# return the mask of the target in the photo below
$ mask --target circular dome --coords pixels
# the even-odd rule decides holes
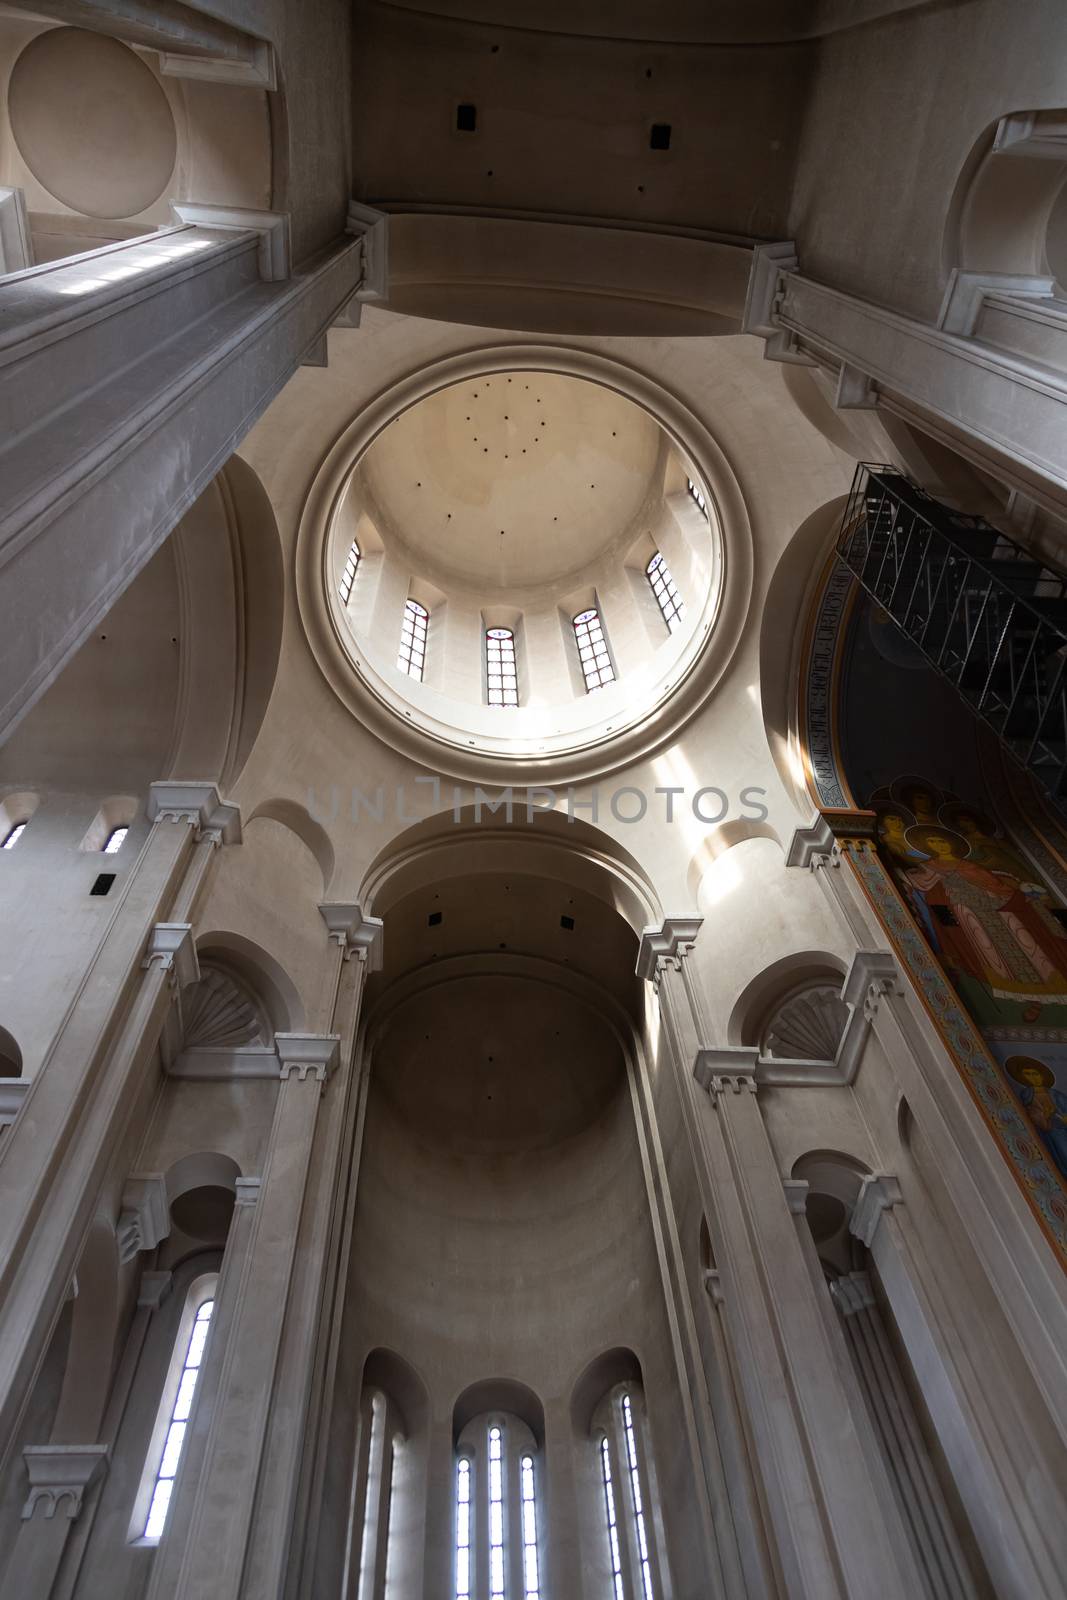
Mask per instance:
[[[725,459],[702,424],[675,398],[642,375],[599,354],[525,343],[446,358],[400,382],[353,421],[320,468],[302,515],[296,568],[300,611],[310,645],[334,690],[366,728],[442,774],[507,785],[560,781],[602,774],[664,744],[711,692],[739,640],[751,590],[751,540],[742,497]]]
[[[174,167],[177,145],[174,121],[165,92],[151,70],[129,46],[107,36],[74,28],[57,28],[38,34],[19,55],[9,79],[9,117],[15,142],[29,169],[48,192],[74,211],[106,219],[134,216],[150,206],[164,193]]]
[[[654,487],[661,450],[661,429],[646,412],[602,386],[551,373],[524,372],[480,377],[443,388],[397,418],[370,447],[360,467],[361,488],[387,530],[401,538],[416,572],[448,582],[503,591],[566,580],[597,559],[634,523]]]

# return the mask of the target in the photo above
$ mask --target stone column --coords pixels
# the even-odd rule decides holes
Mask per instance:
[[[931,1600],[976,1600],[976,1591],[918,1423],[910,1397],[880,1313],[869,1276],[859,1270],[835,1279],[830,1286],[831,1297],[841,1318],[849,1348],[879,1437],[890,1477],[924,1580],[923,1592]]]
[[[275,1036],[280,1060],[279,1095],[249,1236],[238,1275],[230,1276],[218,1299],[226,1321],[225,1339],[212,1337],[212,1355],[219,1371],[201,1463],[194,1478],[191,1461],[183,1463],[175,1497],[184,1511],[168,1528],[159,1547],[149,1591],[152,1600],[232,1600],[247,1592],[263,1600],[280,1592],[280,1556],[258,1586],[246,1591],[243,1582],[250,1559],[266,1568],[250,1543],[260,1480],[292,1479],[293,1463],[299,1460],[303,1418],[278,1398],[298,1366],[311,1360],[301,1333],[310,1312],[298,1287],[304,1263],[296,1259],[303,1218],[310,1199],[319,1225],[322,1213],[312,1200],[316,1186],[312,1160],[323,1097],[340,1058],[337,1035],[281,1034]],[[285,1550],[291,1530],[285,1525],[273,1534],[272,1547]],[[280,1464],[267,1457],[267,1438],[284,1453]],[[276,1499],[270,1510],[284,1520],[287,1507]]]
[[[22,1520],[9,1561],[3,1571],[4,1593],[30,1600],[50,1600],[66,1545],[74,1524],[81,1514],[87,1492],[106,1471],[109,1448],[102,1444],[53,1444],[26,1447],[23,1454],[30,1484],[29,1493],[22,1510]]]
[[[949,1304],[942,1278],[910,1224],[900,1185],[894,1175],[883,1173],[865,1177],[850,1225],[852,1233],[866,1245],[921,1388],[968,1519],[997,1595],[1009,1600],[1059,1600],[1067,1564],[1067,1539],[1060,1486],[1044,1483],[1041,1471],[1036,1472],[1009,1395],[1005,1404],[996,1363],[976,1367],[955,1322],[968,1308]]]
[[[320,349],[326,332],[354,295],[381,291],[372,274],[384,266],[383,217],[353,214],[346,238],[340,216],[337,243],[303,270],[291,271],[286,216],[212,206],[181,206],[175,227],[27,270],[0,283],[0,613],[0,739],[6,738],[217,472],[311,349]],[[92,393],[92,403],[81,406],[73,444],[68,397]]]
[[[130,1088],[147,1070],[180,987],[199,976],[189,921],[158,918],[190,909],[202,888],[214,848],[241,835],[238,809],[220,801],[213,785],[153,784],[148,810],[155,824],[81,988],[0,1147],[0,1444],[8,1439],[45,1351],[95,1209],[99,1190],[124,1135],[134,1097]]]

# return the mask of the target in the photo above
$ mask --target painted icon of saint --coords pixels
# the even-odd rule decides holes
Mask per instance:
[[[1019,1086],[1018,1096],[1031,1122],[1049,1151],[1061,1173],[1067,1177],[1067,1094],[1055,1086],[1055,1075],[1047,1065],[1036,1058],[1017,1054],[1006,1061],[1005,1070]]]

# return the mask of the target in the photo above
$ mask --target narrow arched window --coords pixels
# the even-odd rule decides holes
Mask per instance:
[[[467,1425],[461,1434],[455,1465],[455,1600],[541,1600],[542,1537],[538,1477],[538,1451],[531,1429],[515,1415],[485,1414]]]
[[[426,654],[429,612],[418,602],[410,598],[405,602],[397,664],[400,671],[420,682],[423,680]]]
[[[668,566],[661,552],[657,552],[646,567],[646,575],[653,593],[669,630],[673,631],[678,626],[684,611],[684,606]]]
[[[129,826],[119,826],[112,829],[108,834],[102,847],[103,853],[110,855],[116,854],[121,848],[125,841],[129,831]]]
[[[593,1426],[601,1483],[608,1566],[612,1587],[612,1600],[659,1600],[658,1564],[652,1500],[653,1490],[640,1391],[636,1383],[628,1382],[615,1388],[599,1406]]]
[[[342,605],[347,605],[351,594],[361,555],[357,542],[353,540],[347,556],[338,587],[338,593]]]
[[[217,1274],[206,1275],[193,1282],[184,1307],[165,1384],[135,1510],[133,1537],[140,1542],[156,1544],[164,1532],[174,1487],[184,1449],[193,1403],[201,1372],[215,1301]]]
[[[361,1412],[361,1434],[357,1466],[357,1480],[363,1483],[363,1522],[359,1548],[359,1576],[356,1600],[383,1600],[389,1592],[389,1568],[394,1529],[394,1501],[399,1453],[403,1446],[403,1435],[399,1413],[393,1401],[380,1389],[365,1390]]]
[[[578,613],[572,620],[581,668],[587,693],[617,680],[610,656],[600,615],[595,607]]]
[[[698,484],[692,478],[687,478],[687,491],[699,509],[706,520],[710,520],[706,497]]]
[[[485,641],[487,684],[487,701],[490,706],[518,707],[518,696],[516,656],[514,633],[509,628],[491,627],[486,630]]]
[[[4,837],[0,847],[4,850],[10,850],[14,848],[21,838],[28,824],[25,820],[13,825]]]

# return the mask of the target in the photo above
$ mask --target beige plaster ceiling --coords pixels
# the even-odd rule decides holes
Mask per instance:
[[[391,423],[366,453],[360,468],[363,485],[382,520],[382,533],[400,536],[420,570],[466,584],[512,589],[554,583],[585,568],[627,530],[657,482],[661,437],[660,426],[634,404],[598,384],[557,374],[517,371],[481,377],[450,386],[420,402]]]

